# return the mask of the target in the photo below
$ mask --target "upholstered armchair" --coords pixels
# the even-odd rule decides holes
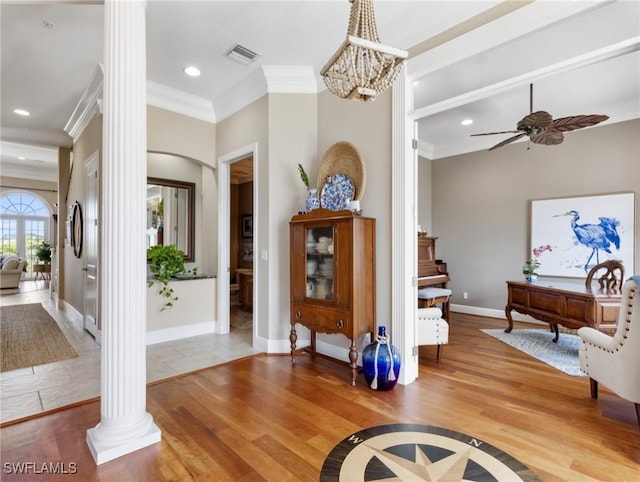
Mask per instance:
[[[10,256],[3,257],[0,272],[0,289],[3,294],[10,293],[14,293],[18,292],[19,284],[22,275],[27,265],[27,260],[22,260],[15,256],[9,255]]]
[[[417,345],[437,345],[437,352],[436,359],[440,361],[442,345],[448,343],[449,326],[446,320],[442,318],[442,309],[435,307],[421,308],[417,309]]]
[[[615,335],[610,336],[589,327],[579,328],[578,333],[583,342],[579,350],[580,365],[582,370],[589,376],[591,387],[591,398],[597,399],[599,382],[619,396],[634,403],[639,425],[640,422],[640,276],[635,276],[624,283],[622,290],[622,297]]]

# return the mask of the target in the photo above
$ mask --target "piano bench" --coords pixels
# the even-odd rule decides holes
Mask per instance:
[[[422,288],[418,290],[418,308],[426,308],[438,305],[439,304],[443,304],[444,317],[446,321],[450,321],[449,299],[452,293],[451,289],[428,287],[426,288]]]

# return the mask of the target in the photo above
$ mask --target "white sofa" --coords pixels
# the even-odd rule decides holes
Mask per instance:
[[[0,261],[0,292],[3,294],[19,292],[19,283],[23,273],[25,270],[28,262],[13,255],[6,255]]]

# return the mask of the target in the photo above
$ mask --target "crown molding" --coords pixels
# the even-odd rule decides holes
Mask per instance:
[[[219,122],[232,115],[261,97],[268,93],[266,82],[262,69],[256,69],[248,76],[214,101],[214,107],[217,117],[217,121]]]
[[[147,82],[147,105],[151,105],[187,116],[212,123],[216,123],[216,116],[214,111],[213,104],[210,100],[190,94],[184,92],[180,90],[149,80]]]
[[[102,113],[102,99],[104,80],[104,74],[102,65],[98,64],[94,70],[90,80],[72,114],[64,128],[65,132],[70,135],[75,143],[92,119],[97,115]]]
[[[310,93],[315,94],[318,92],[316,78],[312,66],[280,65],[265,65],[262,68],[267,86],[268,93],[302,93],[306,94]]]

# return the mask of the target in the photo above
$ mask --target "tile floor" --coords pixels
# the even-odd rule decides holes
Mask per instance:
[[[67,312],[57,310],[49,294],[48,281],[21,281],[21,293],[0,296],[0,306],[29,303],[41,303],[55,320],[79,356],[57,362],[0,373],[0,423],[6,422],[96,397],[100,395],[100,348],[89,333],[82,328],[82,318]],[[252,330],[232,328],[229,335],[205,335],[147,346],[147,381],[152,382],[222,363],[255,353],[252,347]]]

